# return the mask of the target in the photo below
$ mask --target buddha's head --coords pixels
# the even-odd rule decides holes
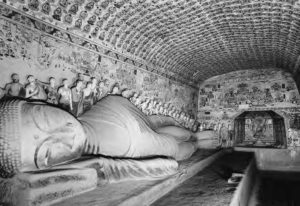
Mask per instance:
[[[58,108],[41,103],[33,103],[17,100],[13,100],[9,101],[0,102],[0,177],[9,177],[20,171],[32,171],[44,169],[78,158],[81,156],[86,136],[80,123],[70,114]]]

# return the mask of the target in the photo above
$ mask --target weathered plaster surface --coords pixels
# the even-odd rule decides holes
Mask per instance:
[[[196,112],[197,91],[192,88],[148,72],[139,69],[135,66],[117,61],[102,56],[96,52],[78,45],[67,42],[51,36],[43,32],[43,29],[34,28],[30,29],[21,25],[5,19],[0,19],[0,62],[1,66],[0,73],[0,87],[4,87],[10,80],[10,75],[17,72],[20,76],[20,82],[25,84],[27,75],[32,74],[39,80],[47,82],[48,78],[52,76],[59,80],[67,78],[72,82],[76,79],[78,73],[84,73],[87,79],[91,76],[95,76],[98,80],[107,80],[107,87],[111,87],[114,83],[119,82],[122,88],[127,88],[141,92],[143,97],[155,98],[163,102],[169,102],[176,107],[190,113]],[[23,23],[27,25],[31,24],[31,20],[24,18]],[[18,22],[22,22],[21,18]]]
[[[198,105],[198,119],[206,124],[206,127],[218,130],[221,126],[222,122],[228,130],[233,129],[233,119],[243,112],[248,110],[253,111],[259,111],[272,110],[284,117],[288,141],[288,145],[290,146],[297,142],[297,146],[300,146],[299,133],[300,126],[299,122],[300,110],[299,104],[300,98],[296,84],[291,75],[289,73],[273,68],[275,69],[250,70],[246,70],[233,72],[211,78],[205,81],[200,85]]]

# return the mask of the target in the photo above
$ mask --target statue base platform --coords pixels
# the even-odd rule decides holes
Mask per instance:
[[[57,202],[62,200],[68,198],[93,190],[97,187],[97,174],[95,170],[88,168],[82,169],[72,169],[41,171],[37,173],[21,173],[16,175],[12,178],[5,179],[1,178],[0,181],[0,204],[9,205],[20,205],[24,206],[41,205],[50,205]]]
[[[158,198],[165,194],[184,181],[194,175],[223,154],[223,150],[219,152],[213,151],[206,152],[202,150],[197,152],[189,159],[178,163],[174,160],[159,158],[144,160],[121,160],[98,157],[91,158],[86,157],[66,165],[61,165],[51,169],[37,172],[27,173],[19,173],[12,178],[4,179],[0,179],[0,205],[19,206],[76,205],[140,205],[141,202],[150,204]]]

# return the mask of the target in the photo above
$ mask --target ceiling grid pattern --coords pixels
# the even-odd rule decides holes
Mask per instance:
[[[130,56],[178,77],[184,78],[192,83],[202,81],[210,77],[236,70],[276,67],[295,73],[299,68],[300,40],[300,1],[296,0],[71,0],[5,0],[6,4],[51,24],[114,50]]]

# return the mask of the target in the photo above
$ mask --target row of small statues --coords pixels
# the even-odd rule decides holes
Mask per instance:
[[[0,98],[4,97],[19,97],[29,99],[46,101],[48,103],[57,105],[71,113],[77,117],[79,116],[89,109],[97,102],[105,96],[109,94],[116,95],[120,95],[128,99],[144,113],[147,115],[163,115],[172,117],[176,120],[183,126],[191,129],[195,122],[191,115],[189,115],[182,111],[177,110],[176,108],[169,103],[164,103],[150,98],[143,99],[139,92],[127,89],[120,89],[119,83],[115,83],[110,91],[106,89],[104,81],[98,81],[95,77],[91,77],[89,81],[85,81],[83,74],[79,74],[77,79],[71,88],[69,86],[69,79],[62,79],[62,85],[58,86],[55,77],[50,77],[48,83],[42,82],[38,80],[32,75],[27,76],[27,85],[20,84],[19,74],[15,73],[11,75],[11,80],[0,93]]]

